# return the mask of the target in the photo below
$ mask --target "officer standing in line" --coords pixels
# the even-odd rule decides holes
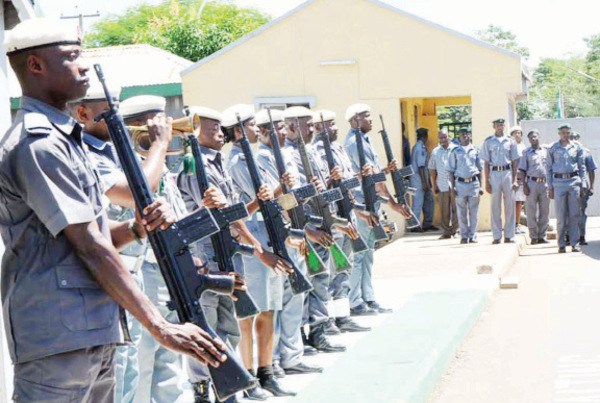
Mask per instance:
[[[443,232],[439,239],[448,239],[454,236],[457,231],[458,221],[454,194],[450,188],[450,184],[448,176],[448,162],[450,154],[456,145],[449,141],[449,137],[445,128],[438,132],[438,137],[439,145],[434,148],[431,154],[428,167],[433,179],[434,194],[439,194],[439,201],[441,221],[441,225]]]
[[[320,110],[315,112],[315,130],[317,134],[313,141],[315,149],[322,159],[324,165],[327,166],[327,159],[321,136],[325,129],[321,123],[325,123],[334,161],[334,168],[331,173],[331,178],[337,180],[349,179],[355,177],[355,173],[352,168],[352,163],[343,146],[337,142],[338,136],[338,128],[335,122],[336,114],[329,110]],[[332,299],[328,307],[330,319],[341,332],[357,332],[370,330],[370,328],[361,326],[350,318],[350,305],[349,296],[350,288],[349,273],[345,271],[336,274],[332,266],[332,279],[330,283],[329,290]],[[354,255],[352,247],[352,238],[340,232],[335,232],[334,238],[348,257],[353,262]],[[353,209],[351,223],[356,228],[356,218]],[[339,167],[339,177],[334,177],[335,167]],[[320,121],[323,116],[323,122]]]
[[[413,147],[411,158],[411,163],[415,174],[410,176],[411,186],[416,189],[413,199],[412,209],[417,218],[421,220],[421,226],[409,230],[412,232],[434,231],[439,229],[432,225],[435,204],[429,175],[428,164],[429,158],[427,148],[428,132],[428,128],[420,128],[416,130],[417,136],[417,142]],[[421,219],[421,212],[423,212],[423,218]]]
[[[586,245],[588,244],[585,237],[586,233],[587,214],[586,212],[589,199],[594,193],[595,172],[597,169],[596,163],[589,149],[584,146],[580,143],[583,149],[584,155],[584,161],[586,168],[586,174],[585,183],[586,187],[582,187],[581,204],[581,211],[579,220],[580,238],[580,245]],[[571,139],[579,143],[580,135],[578,132],[572,132]]]
[[[493,244],[500,244],[502,236],[502,203],[504,203],[504,243],[514,243],[515,227],[515,205],[513,192],[518,189],[517,175],[518,153],[515,141],[504,134],[505,119],[500,118],[493,121],[494,134],[488,137],[484,142],[482,152],[482,157],[484,161],[484,174],[486,181],[486,191],[492,195],[491,202],[491,212]]]
[[[519,163],[519,175],[523,184],[523,190],[526,197],[527,224],[531,240],[531,244],[545,244],[549,242],[545,239],[549,223],[549,212],[550,200],[548,197],[548,188],[546,178],[546,163],[548,152],[548,148],[539,144],[539,130],[531,130],[527,136],[531,146],[524,151]]]
[[[483,195],[482,180],[482,162],[479,150],[471,144],[471,133],[466,128],[462,128],[458,131],[461,144],[453,149],[448,160],[448,165],[449,179],[451,190],[455,194],[461,244],[474,243],[478,243],[476,235],[478,220],[478,209],[481,195]]]
[[[18,402],[43,402],[52,397],[54,401],[79,401],[110,402],[114,400],[115,386],[114,357],[116,345],[123,342],[123,328],[118,304],[129,311],[158,340],[173,351],[188,354],[205,363],[216,366],[227,357],[221,353],[224,345],[193,324],[173,324],[164,319],[157,308],[140,289],[116,250],[147,235],[146,231],[168,227],[174,220],[171,210],[165,212],[163,202],[157,201],[146,208],[143,219],[121,223],[109,222],[102,203],[103,189],[99,178],[83,146],[82,127],[66,113],[67,102],[83,98],[89,86],[88,69],[81,62],[81,39],[77,30],[54,18],[34,18],[22,22],[7,34],[5,43],[9,60],[23,91],[22,105],[12,126],[2,138],[0,154],[0,196],[3,201],[0,211],[0,229],[6,249],[1,266],[2,305],[12,307],[4,317],[8,346],[14,366],[14,400]]]
[[[571,128],[570,124],[564,124],[558,127],[559,140],[552,144],[548,151],[548,156],[546,163],[549,198],[555,200],[558,231],[557,235],[559,248],[558,253],[566,253],[566,238],[567,231],[572,247],[572,252],[580,252],[579,241],[579,221],[581,188],[585,186],[586,171],[582,146],[570,140]]]
[[[517,171],[517,181],[520,187],[512,193],[515,200],[515,233],[520,234],[524,233],[519,224],[524,204],[526,200],[526,196],[523,189],[523,183]],[[516,143],[519,158],[519,162],[526,148],[527,148],[522,138],[523,134],[521,126],[514,126],[510,128],[510,135]]]

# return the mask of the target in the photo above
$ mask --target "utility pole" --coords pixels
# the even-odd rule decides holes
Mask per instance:
[[[68,16],[61,14],[61,19],[75,19],[75,18],[79,20],[79,26],[80,34],[83,38],[84,32],[84,18],[90,18],[99,17],[100,15],[98,11],[97,10],[95,14],[84,14],[80,12],[79,14],[71,15]]]

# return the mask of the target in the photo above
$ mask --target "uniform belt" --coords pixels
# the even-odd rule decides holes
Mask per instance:
[[[578,172],[573,172],[569,173],[555,173],[553,174],[553,178],[560,179],[568,179],[578,176]]]
[[[539,183],[544,183],[546,182],[546,178],[545,177],[541,177],[527,176],[526,178],[529,180]]]
[[[460,182],[466,183],[470,183],[478,180],[478,177],[476,176],[472,176],[474,177],[466,178],[457,177],[457,180]]]
[[[491,170],[494,171],[505,171],[510,169],[511,167],[511,165],[509,164],[505,165],[499,166],[491,166]]]

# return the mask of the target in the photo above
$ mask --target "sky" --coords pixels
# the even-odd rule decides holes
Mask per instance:
[[[600,34],[600,25],[598,19],[600,4],[597,0],[503,0],[497,1],[473,0],[383,0],[410,13],[468,35],[474,35],[475,31],[486,28],[490,24],[497,25],[514,33],[521,45],[530,48],[531,55],[528,64],[535,66],[542,57],[560,58],[575,54],[584,54],[587,48],[583,39],[594,34]],[[117,2],[104,0],[36,0],[46,15],[67,15],[99,12],[102,16],[111,13],[121,13],[128,7],[144,3],[155,4],[165,0],[121,0]],[[266,12],[275,18],[301,4],[305,0],[229,0],[239,6],[253,6]],[[95,19],[88,19],[85,24],[89,24]]]

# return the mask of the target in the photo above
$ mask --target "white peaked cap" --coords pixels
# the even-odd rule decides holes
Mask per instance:
[[[330,110],[329,110],[321,109],[323,110],[318,110],[314,112],[314,122],[316,123],[320,123],[321,121],[321,116],[323,117],[323,121],[325,122],[333,120],[336,118],[336,113]]]
[[[270,124],[269,116],[267,109],[263,109],[256,113],[255,119],[257,125],[263,125]],[[279,122],[284,120],[283,111],[276,109],[270,109],[272,121],[275,122]]]
[[[210,108],[201,106],[192,106],[188,108],[191,117],[192,116],[197,115],[201,118],[209,119],[217,121],[220,123],[223,119],[222,115],[220,112]]]
[[[57,18],[45,17],[43,18],[34,18],[26,20],[16,25],[13,29],[6,32],[4,44],[8,55],[21,51],[58,45],[77,45],[81,44],[81,35],[78,27]]]
[[[292,118],[301,118],[308,117],[313,118],[313,112],[309,109],[303,106],[294,106],[287,108],[283,113],[283,115],[285,119]]]
[[[349,121],[354,118],[357,114],[360,114],[366,112],[370,112],[371,110],[370,106],[368,104],[360,103],[355,103],[357,104],[350,105],[347,109],[345,114],[345,118],[348,122]]]
[[[224,127],[230,127],[234,126],[238,124],[237,116],[238,114],[242,122],[255,117],[255,113],[254,106],[250,104],[237,104],[229,107],[222,112],[222,118],[223,116],[222,125]]]
[[[129,98],[120,103],[119,109],[123,117],[126,118],[132,117],[138,115],[146,114],[156,112],[164,112],[166,105],[166,99],[163,97],[152,95],[142,95]]]

